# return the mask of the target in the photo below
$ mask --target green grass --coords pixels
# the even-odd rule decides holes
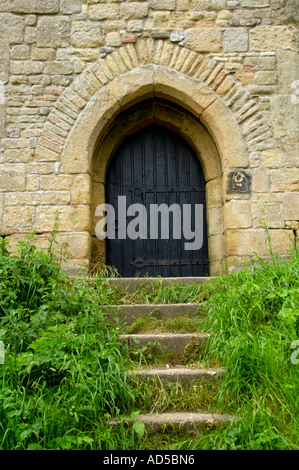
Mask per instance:
[[[295,249],[289,260],[282,260],[274,253],[270,262],[266,263],[258,258],[253,268],[246,268],[235,274],[223,276],[206,286],[208,299],[206,301],[206,331],[211,333],[206,351],[207,358],[214,359],[216,356],[228,371],[219,394],[219,400],[224,407],[234,401],[236,408],[236,412],[245,418],[240,424],[217,438],[217,446],[240,449],[247,448],[270,449],[291,448],[299,449],[299,428],[298,424],[299,398],[299,365],[291,361],[293,352],[292,345],[299,337],[299,251]]]
[[[288,259],[284,260],[273,254],[267,263],[257,257],[254,263],[234,274],[228,274],[207,282],[202,286],[162,286],[158,284],[153,288],[143,286],[134,294],[129,294],[111,286],[109,277],[100,272],[93,283],[87,279],[72,279],[62,272],[61,265],[65,255],[55,251],[56,241],[54,232],[47,251],[37,251],[34,233],[20,243],[17,257],[8,252],[5,238],[0,238],[0,339],[5,345],[5,364],[0,364],[0,449],[123,449],[171,449],[175,450],[218,449],[299,449],[298,411],[299,407],[299,355],[293,345],[299,338],[299,255],[296,247]],[[126,357],[126,349],[118,341],[118,329],[107,321],[100,305],[131,303],[163,303],[190,302],[200,303],[204,301],[203,316],[197,318],[168,320],[164,322],[157,318],[136,321],[130,332],[151,331],[185,332],[192,331],[209,332],[210,336],[203,354],[192,363],[213,367],[219,364],[228,371],[220,384],[193,388],[187,391],[177,385],[133,383],[127,378],[127,369],[133,367],[134,361]],[[224,427],[212,429],[209,433],[188,435],[176,430],[150,437],[138,426],[128,426],[128,421],[138,412],[186,411],[201,411],[205,410],[238,415],[241,419]],[[108,425],[109,420],[117,418],[121,423],[117,428]]]
[[[78,449],[93,448],[102,449],[122,446],[122,430],[118,433],[106,426],[109,416],[117,416],[124,411],[133,399],[130,387],[127,382],[123,358],[117,331],[106,319],[101,310],[95,289],[87,289],[84,281],[74,280],[62,273],[59,261],[50,243],[49,252],[39,252],[35,246],[35,236],[31,237],[20,244],[18,256],[9,255],[4,238],[0,245],[0,339],[5,345],[5,364],[0,365],[0,449]],[[123,445],[131,445],[134,440],[134,432],[127,434]]]
[[[187,303],[197,303],[202,300],[204,300],[204,291],[201,285],[179,283],[177,284],[164,285],[158,281],[153,284],[148,284],[145,279],[136,289],[134,292],[130,293],[122,289],[120,286],[114,287],[109,283],[109,277],[113,277],[113,273],[108,274],[103,271],[98,271],[91,281],[85,281],[97,289],[100,301],[104,305],[117,305],[140,304],[164,304]]]

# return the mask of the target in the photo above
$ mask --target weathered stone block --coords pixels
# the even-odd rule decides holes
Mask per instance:
[[[299,74],[299,53],[296,51],[276,51],[277,69],[278,83],[279,89],[279,93],[283,94],[286,93],[292,93],[292,83],[298,80]]]
[[[40,61],[54,60],[56,53],[55,49],[51,48],[32,48],[31,55],[32,59]]]
[[[222,256],[223,252],[223,248],[224,240],[223,234],[219,234],[217,235],[213,235],[209,236],[208,241],[209,256],[211,260],[215,261],[216,260],[220,260]]]
[[[133,19],[146,18],[148,15],[148,4],[146,3],[132,2],[128,3],[122,3],[120,7],[120,14],[121,18],[128,19]]]
[[[74,70],[74,66],[73,63],[64,61],[48,61],[50,62],[46,62],[44,68],[44,72],[45,74],[54,75],[58,74],[63,75],[68,75],[72,74]]]
[[[293,248],[293,233],[291,230],[281,229],[270,229],[269,232],[270,232],[271,242],[271,247],[274,252],[278,251],[279,254],[282,255],[290,254],[290,250],[294,249]]]
[[[82,9],[82,0],[61,0],[60,11],[64,14],[74,14],[81,13]]]
[[[265,168],[254,168],[252,171],[252,189],[253,193],[265,193],[269,191],[269,177],[268,170]]]
[[[26,180],[26,191],[38,191],[39,189],[39,176],[37,175],[27,175]]]
[[[74,210],[73,224],[73,228],[78,231],[89,231],[91,226],[91,214],[90,207],[88,206],[76,206]]]
[[[90,202],[90,196],[91,188],[90,177],[87,175],[79,175],[75,177],[75,178],[72,189],[71,203],[74,204],[89,204]]]
[[[35,14],[31,14],[26,17],[26,26],[35,26],[37,23],[37,16]]]
[[[221,31],[215,28],[207,28],[209,27],[202,28],[198,27],[198,28],[190,30],[186,32],[186,46],[193,50],[197,52],[222,52],[222,35]]]
[[[7,206],[4,211],[3,216],[3,227],[5,232],[18,232],[23,230],[27,227],[31,225],[30,219],[34,218],[34,208],[29,206],[21,206],[23,207],[15,206]]]
[[[252,205],[252,215],[253,219],[254,227],[263,227],[264,223],[270,228],[283,228],[285,224],[284,221],[284,213],[283,209],[282,204],[274,202],[265,204],[261,203],[257,203]]]
[[[9,46],[0,43],[0,80],[4,83],[8,81],[9,73]],[[1,99],[0,108],[3,104],[4,97],[2,95]]]
[[[2,0],[0,4],[0,12],[10,12],[12,8],[12,0]]]
[[[120,35],[119,32],[109,32],[106,37],[106,42],[107,46],[112,46],[112,47],[116,46],[120,46],[122,44],[122,40]]]
[[[51,176],[46,175],[40,177],[40,189],[49,191],[50,190],[61,190],[66,191],[71,189],[72,185],[72,176],[70,175],[54,175],[56,176],[51,175]]]
[[[248,166],[248,154],[241,133],[238,128],[237,129],[233,123],[234,117],[228,111],[224,104],[219,100],[214,100],[202,113],[202,121],[210,130],[213,135],[217,135],[217,144],[221,150],[221,160],[224,167],[245,168]],[[249,193],[240,193],[240,196],[244,197]],[[232,155],[231,148],[235,148]],[[229,140],[226,138],[229,134]]]
[[[9,44],[22,43],[24,38],[24,33],[25,27],[23,18],[9,13],[5,13],[0,15],[0,22],[1,26],[0,31],[0,44]]]
[[[231,76],[227,75],[226,75],[222,82],[220,84],[217,88],[217,94],[221,97],[223,96],[231,90],[235,85],[234,79]]]
[[[253,71],[264,70],[274,70],[276,65],[276,60],[275,56],[260,56],[258,53],[257,55],[251,56],[251,55],[244,58],[244,65],[248,68]],[[282,53],[284,54],[287,52],[285,51]],[[277,53],[279,52],[278,50]]]
[[[276,83],[276,72],[274,71],[257,71],[255,75],[255,82],[256,84],[265,85],[275,85]]]
[[[119,14],[120,8],[119,4],[115,3],[107,4],[100,3],[102,4],[91,5],[89,9],[89,18],[92,20],[100,21],[108,19],[112,19],[119,20]]]
[[[269,6],[269,0],[242,0],[242,7],[255,8],[264,8]]]
[[[29,59],[30,57],[30,47],[27,45],[16,45],[18,46],[14,46],[11,51],[11,59],[16,60],[22,60]]]
[[[218,235],[223,233],[222,220],[222,208],[218,207],[214,208],[211,208],[207,213],[207,220],[208,232],[209,236],[214,235]]]
[[[299,220],[299,194],[297,193],[285,193],[283,196],[284,208],[285,216],[285,220],[288,220],[295,221]]]
[[[150,8],[154,9],[155,10],[175,10],[176,6],[176,0],[150,0],[149,3]]]
[[[35,44],[37,40],[37,28],[32,26],[26,26],[25,31],[25,37],[24,42],[27,44]]]
[[[38,191],[34,192],[28,191],[17,191],[15,192],[7,192],[5,196],[6,204],[9,205],[21,205],[19,206],[28,205],[38,206],[41,205],[69,205],[70,201],[70,191]],[[8,191],[12,191],[11,187]]]
[[[190,1],[192,0],[177,0],[177,10],[180,11],[188,11],[190,8]]]
[[[248,32],[246,28],[229,28],[224,31],[223,36],[223,48],[225,52],[242,52],[247,51],[248,47]]]
[[[221,10],[225,8],[226,4],[226,0],[192,0],[191,3],[191,8],[195,10]]]
[[[244,71],[238,71],[236,74],[236,78],[240,81],[242,85],[249,85],[253,84],[254,80],[254,72]]]
[[[29,0],[31,1],[25,0],[15,0],[12,7],[12,11],[16,13],[29,13],[44,14],[59,13],[59,0]]]
[[[270,98],[271,123],[274,133],[274,135],[279,137],[286,136],[293,137],[298,136],[299,109],[299,104],[293,103],[290,95],[275,95]]]
[[[44,162],[40,163],[34,162],[27,164],[27,173],[30,174],[53,174],[55,170],[54,165],[54,163]]]
[[[260,161],[263,166],[267,168],[280,168],[285,166],[285,158],[282,149],[277,148],[279,149],[270,149],[262,151],[260,157]]]
[[[144,30],[143,23],[143,21],[141,20],[131,20],[127,22],[127,31],[130,32],[140,32]]]
[[[11,191],[20,191],[25,190],[25,164],[0,164],[0,192]]]
[[[250,201],[236,200],[231,200],[225,204],[224,211],[224,230],[231,228],[248,228],[252,226]]]
[[[34,150],[30,149],[8,149],[10,150],[5,150],[5,162],[10,163],[26,163],[30,161],[34,155]]]
[[[283,144],[283,148],[285,152],[286,156],[287,166],[290,167],[299,167],[299,157],[298,159],[299,151],[299,142],[297,136],[292,136],[294,137],[288,137],[284,140]]]
[[[42,73],[44,64],[42,62],[27,60],[23,60],[25,61],[12,61],[10,67],[10,71],[15,75],[33,75]]]
[[[264,230],[260,229],[245,229],[241,230],[227,230],[225,233],[225,238],[226,252],[227,256],[247,256],[254,255],[255,252],[262,256],[266,253],[266,235]]]
[[[209,208],[222,205],[222,189],[221,184],[218,178],[209,181],[206,185],[206,192],[207,204]]]
[[[56,212],[59,216],[58,223],[58,229],[65,231],[71,231],[73,227],[73,214],[74,210],[73,207],[67,206],[44,206],[42,207],[38,207],[36,211],[36,220],[35,227],[38,233],[49,232],[53,231],[55,223]]]
[[[72,255],[72,258],[79,259],[90,258],[90,253],[91,249],[90,245],[91,241],[90,238],[90,234],[86,232],[75,232],[71,233],[57,233],[57,240],[59,245],[65,243],[69,244],[68,251],[70,251]]]
[[[271,186],[273,192],[280,192],[299,191],[299,168],[293,169],[283,169],[271,170],[270,174]]]
[[[251,52],[252,51],[260,51],[291,50],[297,50],[296,37],[296,29],[292,26],[286,26],[260,25],[250,31],[249,42]]]
[[[37,47],[66,47],[70,45],[70,22],[69,18],[56,16],[54,17],[41,17],[38,22],[37,35]]]

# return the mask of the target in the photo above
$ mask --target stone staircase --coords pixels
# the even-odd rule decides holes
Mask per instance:
[[[146,381],[150,379],[157,379],[158,383],[178,383],[186,389],[219,381],[226,372],[222,369],[207,369],[193,366],[191,358],[198,358],[207,340],[209,335],[204,333],[157,333],[143,332],[139,334],[120,334],[120,340],[127,345],[128,354],[136,349],[150,347],[151,354],[164,358],[164,363],[158,366],[150,367],[137,367],[129,373],[132,380],[137,381]],[[233,421],[235,417],[224,414],[215,414],[194,410],[189,411],[143,414],[139,414],[134,421],[143,422],[148,432],[157,432],[164,429],[168,426],[182,429],[187,432],[194,429],[202,431],[211,429],[221,423]],[[195,315],[201,315],[201,304],[140,304],[138,305],[111,305],[106,307],[108,317],[112,322],[117,316],[124,329],[128,328],[138,319],[142,318],[155,317],[164,320],[175,318],[189,318]],[[161,282],[165,285],[172,283],[186,283],[199,285],[211,278],[203,277],[199,278],[116,278],[108,280],[114,285],[119,286],[127,292],[133,292],[140,284]]]

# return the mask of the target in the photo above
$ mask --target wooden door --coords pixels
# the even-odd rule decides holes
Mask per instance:
[[[106,202],[114,207],[116,219],[115,228],[115,239],[106,239],[107,255],[107,264],[116,268],[119,274],[124,277],[145,276],[164,276],[168,277],[191,276],[205,276],[209,274],[208,261],[205,192],[205,182],[203,172],[199,161],[193,149],[177,134],[164,127],[155,124],[138,131],[126,138],[115,154],[108,169],[106,184]],[[181,210],[181,216],[184,216],[184,206],[191,208],[191,216],[190,230],[195,230],[195,207],[201,206],[203,211],[202,228],[202,246],[198,249],[186,249],[186,244],[190,239],[185,238],[183,231],[180,240],[177,235],[178,229],[175,225],[177,221],[178,212],[169,211],[169,218],[168,222],[169,236],[162,238],[161,224],[166,223],[165,216],[159,217],[158,238],[152,238],[153,232],[157,233],[157,227],[151,227],[153,213],[151,209],[162,204]],[[128,225],[135,217],[131,215],[124,218],[123,214],[119,214],[118,208],[119,196],[126,197],[126,208],[134,204],[139,204],[145,207],[147,215],[146,227],[147,237],[143,233],[142,238],[133,239],[129,237],[119,239],[120,230],[124,233],[124,220]],[[181,218],[181,229],[184,224]]]

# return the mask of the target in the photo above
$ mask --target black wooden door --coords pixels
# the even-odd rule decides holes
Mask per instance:
[[[114,156],[108,170],[106,188],[106,202],[114,207],[116,216],[115,229],[115,239],[107,238],[107,264],[116,268],[119,274],[124,277],[145,276],[165,276],[169,277],[190,276],[205,276],[209,274],[208,263],[205,192],[205,181],[200,163],[193,149],[177,134],[162,126],[151,125],[127,137]],[[141,237],[129,235],[124,238],[124,224],[128,224],[143,212],[132,213],[124,219],[124,215],[118,212],[119,196],[126,196],[126,209],[133,204],[140,204],[145,207],[147,218],[143,225],[143,231]],[[201,225],[203,244],[199,249],[186,249],[186,242],[190,242],[191,234],[187,233],[189,239],[185,238],[183,228],[185,222],[189,206],[191,215],[190,229],[196,230],[195,206],[203,208],[203,219]],[[162,204],[176,208],[176,212],[170,211],[168,220],[169,238],[166,231],[162,236],[162,224],[167,222],[165,216],[158,214],[159,219],[154,219],[152,209]],[[158,221],[158,228],[153,226],[153,220]],[[181,220],[177,219],[181,209]],[[177,235],[181,227],[181,238]],[[119,239],[121,230],[123,238]],[[140,229],[140,224],[134,227]]]

